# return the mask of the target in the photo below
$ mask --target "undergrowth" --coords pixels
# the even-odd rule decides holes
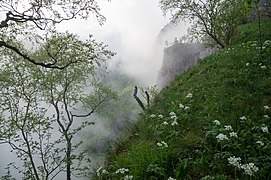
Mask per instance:
[[[271,33],[265,32],[263,44],[263,61],[260,60],[258,42],[253,38],[241,37],[239,42],[216,53],[203,60],[196,66],[178,77],[156,97],[153,104],[140,117],[138,121],[124,138],[117,143],[108,154],[106,164],[97,170],[96,177],[98,179],[195,179],[271,179],[271,137],[270,133],[271,121]],[[256,26],[252,24],[246,26],[249,33],[256,32]],[[246,28],[242,27],[242,34],[246,34]]]

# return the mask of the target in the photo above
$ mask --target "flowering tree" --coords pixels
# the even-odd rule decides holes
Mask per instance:
[[[77,59],[70,59],[64,63],[58,58],[57,54],[47,54],[47,59],[39,60],[31,54],[30,50],[25,48],[22,44],[22,42],[30,42],[37,46],[41,43],[40,40],[46,37],[56,33],[55,28],[56,25],[62,22],[77,18],[87,19],[91,13],[97,17],[98,22],[103,23],[106,18],[99,13],[99,8],[95,0],[21,0],[0,0],[0,11],[5,14],[4,18],[0,16],[0,51],[7,49],[23,58],[20,58],[26,60],[34,64],[48,68],[64,69],[71,64],[77,63]],[[3,61],[3,56],[0,60]],[[22,41],[18,41],[19,38]]]
[[[71,179],[72,175],[85,176],[87,172],[87,168],[82,163],[87,160],[85,152],[77,153],[79,146],[83,143],[74,140],[76,134],[83,128],[94,123],[86,118],[96,111],[101,104],[114,96],[110,89],[99,83],[94,77],[96,68],[101,64],[101,60],[109,58],[114,54],[106,49],[106,46],[91,39],[91,37],[85,41],[81,41],[74,35],[67,33],[63,34],[59,33],[49,38],[45,39],[43,45],[37,50],[31,53],[30,56],[42,62],[51,57],[57,57],[59,67],[63,67],[72,60],[77,62],[71,64],[62,70],[38,66],[29,61],[25,61],[21,55],[14,53],[12,49],[7,48],[3,50],[1,55],[6,58],[1,62],[0,73],[0,96],[1,100],[0,109],[0,144],[9,144],[13,151],[20,159],[23,164],[23,168],[17,167],[13,164],[23,175],[23,179],[54,179],[60,172],[65,172],[68,180]],[[6,177],[11,176],[8,173]]]
[[[239,25],[241,16],[240,15],[242,7],[241,1],[237,0],[181,0],[160,0],[160,4],[161,8],[165,14],[169,12],[171,13],[173,22],[176,22],[180,20],[189,20],[193,23],[191,30],[192,34],[196,37],[202,39],[207,38],[207,42],[211,45],[217,45],[221,48],[223,48],[227,45],[230,44],[237,32],[237,26]]]

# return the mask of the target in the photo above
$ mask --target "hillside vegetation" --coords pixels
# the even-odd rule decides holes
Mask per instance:
[[[271,179],[271,60],[271,19],[262,21],[263,43],[263,53],[261,61],[259,49],[257,22],[246,24],[240,27],[240,34],[234,45],[225,48],[202,60],[196,67],[192,68],[178,77],[156,97],[150,108],[140,115],[139,119],[109,152],[105,166],[98,169],[96,179],[103,179],[191,179]]]

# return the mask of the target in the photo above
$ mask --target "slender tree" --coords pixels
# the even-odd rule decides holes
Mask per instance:
[[[23,175],[23,179],[53,179],[61,173],[65,173],[68,180],[72,179],[72,176],[86,176],[88,168],[88,161],[85,151],[79,152],[82,142],[75,140],[76,135],[82,129],[87,126],[93,124],[87,117],[94,113],[101,104],[114,97],[114,93],[108,88],[104,86],[95,79],[95,69],[106,59],[110,58],[114,53],[108,51],[104,45],[93,40],[91,37],[85,41],[81,41],[78,37],[68,33],[58,34],[46,39],[41,47],[31,54],[31,56],[42,61],[51,57],[57,57],[59,61],[59,66],[65,64],[71,60],[76,60],[77,64],[71,64],[63,70],[38,66],[28,61],[24,61],[21,56],[12,52],[14,50],[6,49],[2,51],[2,56],[7,58],[2,62],[0,70],[0,89],[1,101],[0,108],[1,112],[0,127],[0,144],[9,144],[12,149],[23,163],[23,168],[18,166],[16,167]]]
[[[171,20],[174,22],[178,22],[180,20],[189,20],[192,24],[191,32],[192,32],[194,38],[200,39],[201,41],[205,39],[205,41],[211,45],[217,45],[221,48],[224,48],[225,46],[230,44],[237,33],[237,28],[240,22],[241,17],[242,2],[238,0],[160,0],[160,6],[165,14],[170,12],[172,16]]]

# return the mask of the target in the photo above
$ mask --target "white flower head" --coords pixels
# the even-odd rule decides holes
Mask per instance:
[[[132,180],[133,178],[133,176],[131,175],[126,175],[124,178],[124,180]]]
[[[237,138],[238,136],[236,132],[232,132],[228,134],[231,136],[229,137],[233,137]]]
[[[166,143],[163,141],[159,142],[157,142],[157,145],[160,147],[165,146],[163,147],[168,147],[167,143]]]
[[[269,119],[270,119],[269,115],[265,115],[262,117]]]
[[[169,177],[168,180],[177,180],[171,177]]]
[[[185,97],[188,98],[192,98],[194,96],[192,95],[194,94],[190,93]]]
[[[246,172],[244,173],[248,175],[251,176],[259,170],[258,167],[255,166],[254,163],[247,163],[249,164],[245,164],[240,167]]]
[[[262,64],[261,69],[266,69],[266,67],[267,66],[263,65]]]
[[[191,107],[185,106],[184,110],[189,110],[190,108]]]
[[[249,63],[246,63],[246,66],[249,66]]]
[[[218,126],[221,125],[220,121],[216,120],[214,120],[213,123]]]
[[[264,109],[269,110],[270,108],[270,107],[266,105],[265,107],[264,105]]]
[[[164,116],[160,114],[159,113],[158,118],[162,119],[163,117]]]
[[[178,121],[177,123],[176,119],[170,124],[173,126],[178,125]]]
[[[265,144],[263,142],[259,140],[260,141],[256,141],[256,144],[260,144],[258,145],[262,146]]]
[[[220,142],[224,140],[229,140],[227,136],[221,133],[220,134],[216,136],[216,137],[219,143]]]
[[[161,124],[165,125],[168,125],[168,122],[165,121]]]
[[[243,116],[238,119],[242,120],[244,120],[248,119],[244,116]]]
[[[176,116],[176,113],[174,112],[170,112],[169,115],[172,116]]]
[[[115,171],[117,172],[114,173],[119,174],[117,173],[123,174],[127,172],[129,172],[129,170],[125,168],[121,168]]]
[[[155,118],[157,116],[155,114],[151,114],[150,117],[151,118]]]
[[[186,107],[184,105],[180,103],[179,106],[182,110],[183,109]]]
[[[163,145],[162,143],[158,142],[157,141],[157,145],[160,147],[164,146]]]
[[[261,130],[265,133],[269,133],[268,127],[264,126],[266,127],[261,127]]]
[[[232,131],[232,126],[230,125],[224,126],[225,128],[225,130],[230,131]]]
[[[236,167],[240,168],[241,166],[241,158],[239,157],[236,158],[234,155],[233,157],[229,157],[228,160],[229,164],[230,164]]]
[[[167,143],[166,143],[163,141],[160,142],[166,147],[168,147]]]

